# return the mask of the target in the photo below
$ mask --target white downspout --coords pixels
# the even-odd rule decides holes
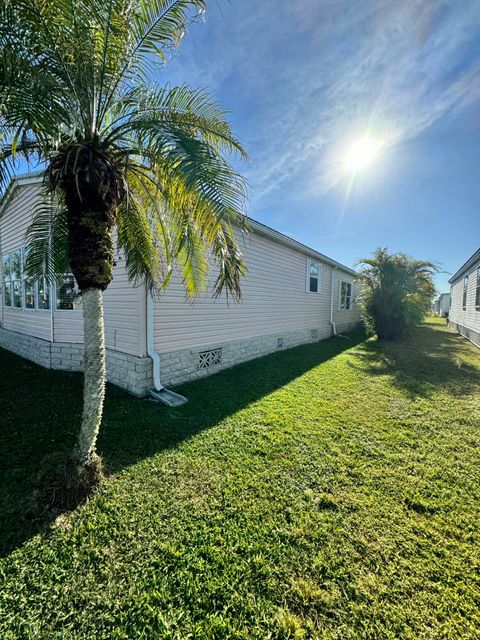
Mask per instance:
[[[153,385],[155,391],[162,391],[164,388],[160,381],[160,355],[155,351],[154,344],[154,301],[151,293],[147,291],[147,354],[152,359],[153,367]]]
[[[166,388],[161,384],[160,375],[160,355],[156,352],[154,342],[154,313],[155,303],[151,293],[147,292],[147,309],[146,317],[147,339],[147,354],[152,359],[153,367],[153,389],[150,390],[149,395],[156,401],[171,407],[181,406],[188,401],[185,397]]]
[[[330,323],[332,327],[334,336],[337,336],[336,326],[334,321],[333,318],[333,312],[334,290],[334,273],[337,269],[336,265],[331,270],[331,301],[330,308]]]

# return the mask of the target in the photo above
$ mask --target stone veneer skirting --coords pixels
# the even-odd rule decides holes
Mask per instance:
[[[0,328],[0,346],[6,349],[47,368],[71,371],[81,371],[83,364],[83,345],[76,343],[51,342],[32,336]],[[149,357],[140,357],[113,350],[107,349],[107,380],[137,396],[144,397],[153,386],[152,362]]]
[[[470,340],[476,346],[480,348],[480,332],[466,327],[462,325],[456,323],[452,321],[449,321],[449,326],[463,336]]]
[[[332,333],[331,327],[328,325],[323,327],[246,338],[205,346],[188,348],[166,353],[160,353],[160,367],[162,384],[166,386],[175,386],[188,381],[202,378],[240,363],[260,357],[276,351],[288,349],[302,344],[316,342],[331,337]],[[221,349],[221,361],[206,368],[201,368],[201,354]],[[340,333],[349,331],[358,326],[359,321],[337,325],[337,332]]]
[[[240,339],[206,346],[190,348],[160,354],[160,375],[162,384],[167,387],[208,376],[228,367],[277,351],[291,348],[301,344],[312,343],[331,337],[331,326],[322,327]],[[75,343],[54,343],[35,337],[0,328],[0,346],[42,366],[53,369],[75,371],[82,371],[83,345]],[[153,387],[153,375],[152,362],[149,357],[140,357],[107,349],[107,380],[138,397],[146,396]],[[218,353],[212,354],[214,362],[205,368],[201,367],[201,354],[214,351]],[[337,325],[338,333],[346,332],[359,325],[358,321]]]

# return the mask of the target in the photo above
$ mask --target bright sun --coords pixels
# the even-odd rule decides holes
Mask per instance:
[[[354,172],[360,171],[370,165],[378,155],[381,146],[379,141],[369,136],[365,136],[354,143],[347,152],[345,160],[345,165],[348,170]]]

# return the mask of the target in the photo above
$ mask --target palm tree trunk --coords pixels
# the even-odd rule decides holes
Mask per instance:
[[[106,372],[106,361],[103,306],[103,292],[96,288],[89,288],[82,291],[84,334],[84,383],[83,412],[82,423],[74,454],[75,461],[80,465],[84,466],[91,462],[95,454],[95,446],[102,417],[105,392]]]

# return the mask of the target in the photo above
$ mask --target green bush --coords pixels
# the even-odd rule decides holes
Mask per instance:
[[[365,324],[369,333],[376,334],[379,340],[396,340],[408,335],[413,327],[419,324],[430,310],[435,293],[433,275],[438,269],[434,263],[416,260],[402,253],[389,254],[386,248],[378,248],[370,258],[359,261],[363,266],[357,279],[363,284],[360,300]]]

